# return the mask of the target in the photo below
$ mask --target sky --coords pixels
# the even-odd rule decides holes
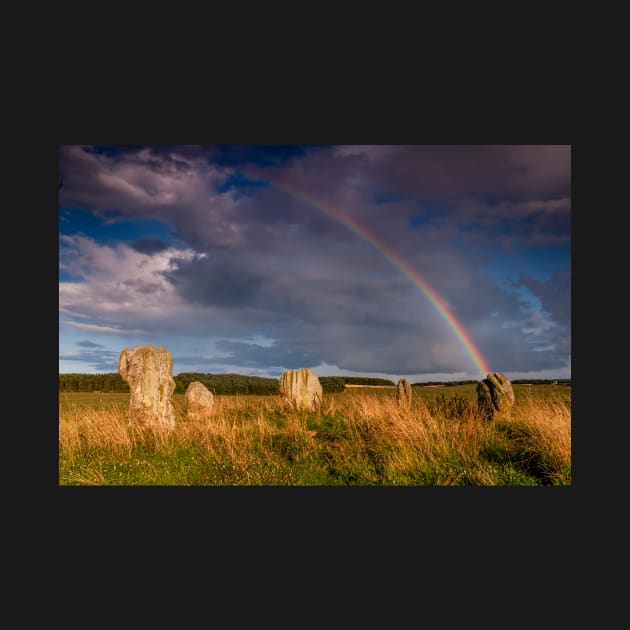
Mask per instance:
[[[349,375],[425,381],[478,380],[486,371],[503,372],[509,379],[571,378],[571,147],[566,145],[319,145],[105,146],[63,145],[59,152],[59,373],[116,373],[120,350],[151,343],[172,353],[175,375],[182,372],[231,373],[278,378],[285,370],[308,367],[320,376]]]

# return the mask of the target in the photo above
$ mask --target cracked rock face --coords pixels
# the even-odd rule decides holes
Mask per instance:
[[[321,404],[323,390],[318,378],[309,368],[302,368],[297,370],[288,370],[284,372],[280,378],[280,394],[298,408],[313,411]]]
[[[408,405],[411,403],[412,393],[412,389],[410,383],[405,378],[401,378],[398,383],[397,388],[397,399],[399,404]]]
[[[175,411],[173,403],[173,393],[175,389],[175,382],[172,376],[173,362],[170,354],[165,348],[157,348],[152,344],[146,346],[138,346],[133,349],[125,349],[121,351],[118,361],[118,370],[122,378],[130,385],[130,400],[129,415],[130,423],[140,425],[171,429],[175,427]]]
[[[492,373],[477,384],[477,396],[479,408],[487,419],[491,420],[498,416],[509,414],[515,399],[512,384],[503,373]]]
[[[196,381],[190,383],[187,388],[185,395],[186,413],[188,420],[195,421],[200,421],[208,419],[211,416],[214,402],[214,395],[200,382]]]

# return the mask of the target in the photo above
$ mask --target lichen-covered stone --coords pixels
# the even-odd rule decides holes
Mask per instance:
[[[405,378],[401,378],[398,382],[397,389],[397,400],[399,404],[404,405],[410,405],[412,397],[412,389],[410,384]]]
[[[122,378],[130,385],[130,396],[129,417],[131,424],[173,429],[175,425],[175,411],[172,398],[175,387],[175,382],[172,376],[173,362],[170,354],[165,348],[157,348],[151,344],[147,346],[140,345],[133,349],[123,349],[119,355],[118,364],[118,370]]]
[[[479,382],[476,389],[477,395],[478,407],[480,411],[487,419],[491,420],[500,415],[508,415],[515,401],[512,385],[505,375],[501,373],[493,373],[487,374],[486,378]]]
[[[288,370],[283,373],[279,381],[279,386],[280,394],[298,408],[311,411],[315,410],[321,405],[323,389],[318,378],[309,368],[302,368],[297,370]]]
[[[484,380],[478,382],[476,388],[478,409],[482,416],[489,420],[493,418],[494,414],[494,410],[491,397],[490,390],[484,379]]]
[[[214,395],[200,382],[196,381],[190,383],[187,388],[185,395],[186,413],[187,419],[191,421],[200,421],[208,419],[211,416],[214,402]]]

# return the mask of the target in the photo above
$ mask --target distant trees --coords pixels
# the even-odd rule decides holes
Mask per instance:
[[[437,381],[417,382],[412,384],[412,387],[433,386],[447,386],[445,387],[477,383],[479,381],[471,380],[463,380],[461,381]]]
[[[200,382],[210,390],[214,395],[229,394],[241,394],[274,395],[279,393],[279,379],[233,374],[182,373],[174,377],[176,384],[175,393],[184,393],[190,383],[196,381]]]
[[[545,384],[571,385],[571,379],[519,379],[517,380],[512,380],[511,383],[514,384],[530,384],[534,385]]]
[[[345,389],[345,382],[342,377],[334,376],[327,377],[323,376],[318,378],[322,387],[323,393],[331,393],[340,392]]]
[[[240,394],[275,395],[279,393],[279,379],[232,374],[181,373],[174,376],[176,386],[175,393],[185,393],[190,382],[199,381],[215,394]],[[59,374],[59,392],[129,392],[129,386],[118,373],[92,374]],[[332,393],[344,391],[346,384],[355,385],[379,385],[396,386],[393,381],[381,378],[338,376],[323,376],[319,378],[324,393]],[[571,385],[571,379],[518,379],[510,382],[514,384],[551,384],[555,382],[559,385]],[[440,382],[433,381],[413,383],[413,387],[436,385],[451,386],[477,383],[473,380]]]
[[[174,376],[176,385],[175,392],[183,394],[191,382],[196,381],[203,383],[210,391],[217,395],[242,394],[267,395],[275,395],[279,393],[279,379],[233,374],[219,374],[197,373],[180,373]],[[118,373],[108,373],[104,374],[59,374],[59,392],[129,392],[129,386]],[[324,376],[319,378],[324,393],[332,393],[344,391],[346,383],[360,385],[387,385],[394,386],[393,381],[384,379],[365,377]]]
[[[278,379],[232,374],[222,374],[218,375],[199,373],[182,373],[174,376],[176,393],[185,393],[190,382],[197,381],[201,382],[211,391],[216,394],[277,394],[279,383]],[[118,373],[109,373],[105,374],[59,374],[59,392],[129,392],[129,386]]]
[[[396,384],[391,380],[381,378],[363,377],[354,377],[342,376],[338,377],[343,379],[344,383],[354,385],[376,385],[395,386]]]
[[[74,373],[70,374],[59,374],[59,392],[90,392],[94,391],[105,392],[129,392],[129,385],[123,381],[119,373],[91,374],[85,374]]]
[[[546,384],[571,385],[571,379],[519,379],[510,381],[513,384]],[[469,384],[474,384],[478,382],[474,380],[464,380],[462,381],[430,381],[413,383],[411,387],[434,386],[447,386],[445,387]]]

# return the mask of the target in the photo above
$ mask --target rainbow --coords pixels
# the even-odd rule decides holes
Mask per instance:
[[[492,372],[487,362],[467,332],[457,318],[444,301],[420,274],[411,267],[395,250],[350,217],[336,209],[329,204],[316,199],[311,195],[298,190],[294,187],[274,177],[265,179],[272,186],[297,198],[341,224],[356,234],[380,252],[410,280],[426,297],[440,316],[454,333],[472,362],[482,379]]]

